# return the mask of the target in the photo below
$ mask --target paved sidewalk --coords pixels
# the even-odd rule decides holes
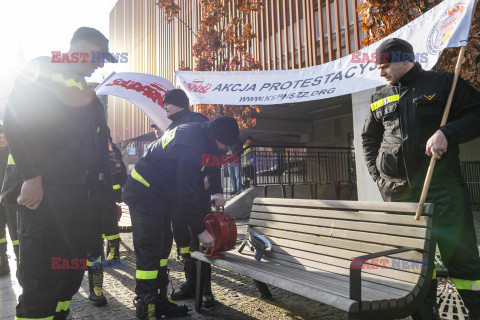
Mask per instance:
[[[259,294],[252,280],[228,271],[213,267],[212,287],[218,302],[214,309],[202,315],[193,312],[193,300],[184,301],[192,310],[186,319],[227,319],[231,320],[258,319],[347,319],[347,315],[333,308],[274,287],[269,286],[275,299],[269,301],[259,298]],[[128,265],[127,269],[105,269],[104,292],[108,300],[108,305],[100,308],[93,307],[88,300],[88,282],[86,276],[79,291],[72,301],[70,319],[136,319],[133,305],[135,278],[135,259],[131,233],[121,233],[121,255],[127,257]],[[16,300],[21,290],[14,275],[15,271],[14,261],[11,260],[12,273],[8,276],[0,277],[0,319],[13,319],[15,311]],[[183,266],[176,258],[173,249],[169,260],[170,276],[173,286],[177,287],[183,280]],[[440,287],[444,295],[453,296],[454,301],[457,294],[448,281],[443,280]],[[452,305],[442,318],[447,319],[465,319],[461,316],[454,315],[457,310]],[[243,238],[246,228],[245,221],[238,221],[239,238]],[[480,234],[480,213],[476,219],[477,230]],[[9,256],[13,256],[13,252],[8,251]]]

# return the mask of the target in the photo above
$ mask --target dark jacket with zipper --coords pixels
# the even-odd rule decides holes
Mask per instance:
[[[221,152],[216,144],[211,122],[192,123],[179,126],[165,133],[163,137],[152,144],[145,155],[136,163],[132,178],[138,181],[144,179],[142,183],[146,188],[141,191],[130,190],[128,182],[121,199],[128,204],[134,204],[138,197],[150,196],[160,202],[165,201],[179,204],[176,212],[182,216],[181,220],[187,222],[196,234],[202,233],[205,229],[203,222],[204,213],[199,204],[200,198],[203,193],[202,158],[202,154],[207,153],[217,155]],[[141,178],[135,178],[137,173]]]
[[[172,122],[166,130],[170,130],[180,125],[190,123],[194,123],[196,122],[201,123],[205,122],[209,120],[206,116],[200,113],[190,111],[188,108],[171,116],[170,118]],[[214,194],[223,193],[223,189],[221,185],[221,176],[220,167],[216,166],[206,166],[203,171],[203,175],[208,177],[210,187],[209,188],[209,193],[213,195]]]
[[[439,129],[445,134],[448,142],[447,151],[438,162],[435,170],[434,177],[444,179],[452,178],[456,179],[461,178],[461,174],[459,162],[459,144],[469,141],[480,136],[480,93],[475,90],[464,80],[459,78],[456,87],[447,123],[440,128],[441,120],[453,79],[453,73],[424,71],[419,64],[415,63],[414,67],[405,74],[397,83],[383,87],[372,95],[370,108],[365,123],[362,135],[365,160],[370,174],[375,181],[380,177],[390,181],[407,181],[412,188],[422,187],[430,158],[425,154],[427,140]]]
[[[41,57],[33,60],[25,67],[15,81],[11,94],[8,98],[4,121],[5,134],[17,168],[24,180],[30,179],[37,176],[42,176],[43,183],[50,183],[66,185],[76,185],[87,184],[93,188],[97,187],[103,170],[100,151],[102,144],[101,137],[106,126],[105,121],[98,118],[99,107],[100,101],[95,97],[88,99],[89,91],[85,90],[87,85],[84,78],[80,75],[68,64],[52,64],[49,57]],[[91,101],[85,105],[86,101]]]

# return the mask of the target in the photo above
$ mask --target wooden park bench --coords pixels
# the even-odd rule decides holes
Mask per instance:
[[[252,278],[264,299],[272,297],[267,285],[271,285],[334,307],[347,312],[350,319],[384,319],[405,317],[414,313],[417,320],[426,317],[425,301],[431,282],[434,266],[435,242],[432,231],[433,222],[433,204],[426,204],[420,221],[414,220],[417,203],[398,203],[262,198],[255,198],[247,228],[264,236],[272,243],[272,250],[267,252],[260,262],[254,260],[254,254],[249,250],[226,252],[225,259],[207,259],[202,252],[194,252],[193,257],[199,260],[197,273],[201,274],[201,266],[206,263]],[[196,311],[202,313],[202,276],[197,278]]]

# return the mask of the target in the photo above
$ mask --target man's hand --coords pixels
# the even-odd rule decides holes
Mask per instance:
[[[20,194],[17,199],[17,204],[26,206],[29,210],[36,210],[39,206],[43,198],[42,176],[38,176],[28,180],[23,183]]]
[[[447,152],[447,147],[448,143],[446,138],[442,131],[441,130],[437,130],[429,139],[427,142],[426,147],[426,151],[425,153],[429,156],[434,156],[436,160],[440,159],[443,154]]]
[[[204,189],[207,190],[208,190],[209,186],[209,184],[208,177],[206,176],[203,181],[204,185]]]
[[[215,246],[214,245],[214,239],[212,235],[206,230],[199,234],[198,237],[199,241],[202,246],[207,248]]]
[[[222,194],[220,193],[212,195],[211,200],[214,200],[215,202],[215,206],[217,207],[221,207],[225,206],[226,202],[226,201]]]

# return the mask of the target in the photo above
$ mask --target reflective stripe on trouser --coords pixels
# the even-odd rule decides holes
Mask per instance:
[[[107,234],[106,239],[109,240],[119,239],[120,235],[118,234],[114,235],[108,235]]]
[[[480,291],[480,280],[467,280],[455,278],[450,278],[451,280],[454,284],[458,291],[459,290],[463,290]]]
[[[45,317],[37,318],[24,318],[15,316],[14,320],[53,320],[54,318],[54,316]]]
[[[70,269],[62,268],[58,269],[52,268],[52,257],[58,257],[70,261],[86,256],[87,252],[86,236],[88,228],[88,194],[85,186],[54,185],[43,183],[44,197],[39,207],[34,213],[30,210],[23,206],[19,207],[19,225],[20,251],[18,273],[19,282],[23,290],[16,308],[16,315],[18,319],[47,319],[55,315],[59,302],[69,301],[78,290],[81,284],[84,272],[82,268]],[[62,313],[64,308],[62,303]]]
[[[157,279],[160,263],[165,263],[168,256],[170,252],[170,246],[172,242],[172,236],[169,215],[171,204],[156,197],[149,198],[148,195],[138,195],[140,198],[132,205],[128,203],[130,211],[132,226],[133,240],[136,258],[136,286],[135,291],[138,296],[142,296],[157,293]],[[126,193],[130,192],[127,183]]]
[[[56,310],[56,312],[67,311],[69,308],[71,301],[69,300],[65,301],[58,302]]]

